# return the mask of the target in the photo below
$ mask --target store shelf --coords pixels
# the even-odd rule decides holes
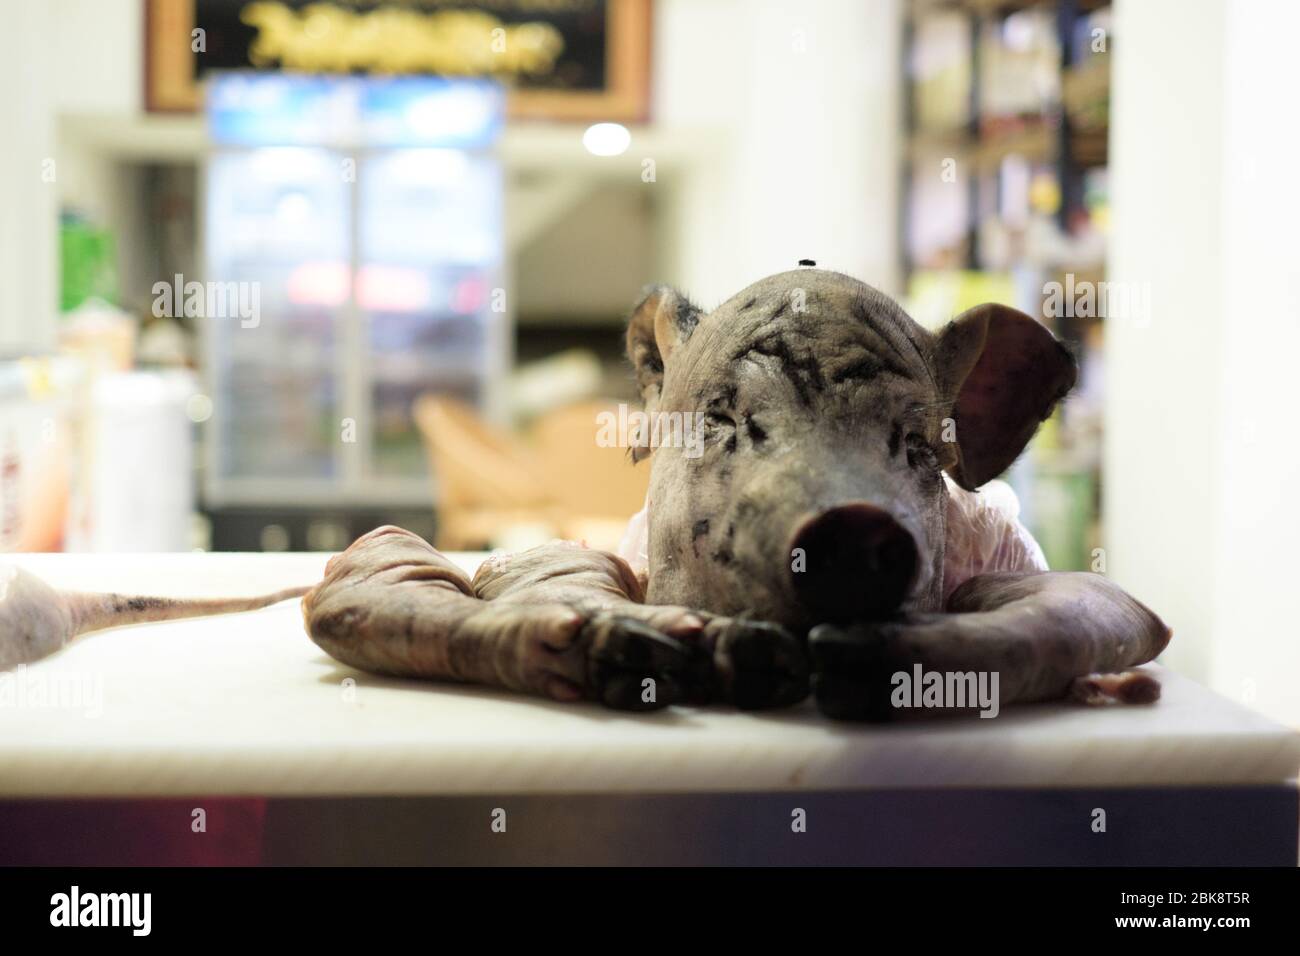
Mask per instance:
[[[1062,74],[1062,95],[1067,107],[1080,105],[1088,100],[1108,98],[1110,88],[1110,67],[1108,57],[1099,56],[1082,65],[1065,69]]]
[[[1038,123],[1025,128],[982,138],[974,150],[973,157],[976,167],[982,172],[994,172],[1001,162],[1009,156],[1019,156],[1031,162],[1046,162],[1053,157],[1055,145],[1055,132],[1045,123]]]
[[[1020,495],[1026,518],[1054,567],[1086,569],[1098,537],[1100,417],[1096,383],[1103,379],[1103,320],[1074,312],[1075,289],[1097,289],[1103,281],[1110,91],[1109,56],[1087,43],[1096,17],[1110,29],[1109,14],[1095,12],[1109,4],[1068,0],[910,0],[904,34],[906,63],[926,65],[905,75],[905,107],[911,128],[902,159],[901,242],[904,272],[920,308],[932,308],[943,292],[942,274],[953,276],[952,287],[981,302],[995,297],[1042,316],[1049,282],[1058,281],[1072,304],[1045,322],[1079,354],[1085,382],[1065,409],[1053,417],[1010,477]],[[936,163],[949,156],[957,161],[958,177],[938,180]],[[965,111],[935,108],[959,100]],[[1008,16],[1028,12],[1012,29]]]
[[[1107,166],[1109,157],[1108,146],[1109,134],[1106,128],[1073,132],[1070,147],[1070,159],[1081,168],[1091,168]]]

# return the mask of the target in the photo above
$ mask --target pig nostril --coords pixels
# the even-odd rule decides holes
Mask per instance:
[[[792,543],[792,579],[795,592],[808,614],[819,623],[886,618],[900,607],[915,580],[918,564],[917,547],[912,535],[887,512],[870,504],[860,503],[833,508],[809,519],[797,530]]]

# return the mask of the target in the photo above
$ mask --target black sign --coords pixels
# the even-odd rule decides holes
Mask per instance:
[[[148,102],[153,110],[189,110],[197,107],[202,78],[213,71],[242,70],[337,74],[492,76],[512,87],[511,114],[562,119],[642,119],[645,112],[648,62],[649,0],[264,0],[148,0]]]

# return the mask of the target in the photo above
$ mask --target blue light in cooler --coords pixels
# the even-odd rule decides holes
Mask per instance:
[[[210,138],[218,144],[239,146],[356,145],[380,147],[426,147],[476,150],[490,146],[497,139],[504,121],[504,90],[491,80],[432,77],[377,77],[270,75],[247,73],[224,73],[208,79],[206,109]]]
[[[498,137],[504,118],[504,91],[500,85],[488,80],[421,77],[392,77],[364,80],[361,114],[365,142],[391,146],[417,146],[471,149],[487,147]]]

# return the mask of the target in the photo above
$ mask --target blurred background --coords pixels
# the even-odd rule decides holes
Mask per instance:
[[[1071,345],[1082,365],[1080,385],[1007,476],[1052,567],[1107,573],[1164,616],[1176,630],[1166,661],[1238,700],[1300,725],[1300,632],[1289,597],[1300,525],[1290,496],[1300,480],[1291,387],[1300,341],[1298,66],[1292,54],[1300,7],[1284,0],[483,0],[0,0],[0,174],[0,551],[335,551],[379,523],[400,523],[450,551],[524,547],[558,535],[612,548],[643,499],[650,469],[594,442],[596,414],[636,400],[623,355],[623,321],[646,283],[671,282],[707,309],[761,276],[811,259],[879,286],[930,328],[983,301],[1003,301],[1038,317]]]

